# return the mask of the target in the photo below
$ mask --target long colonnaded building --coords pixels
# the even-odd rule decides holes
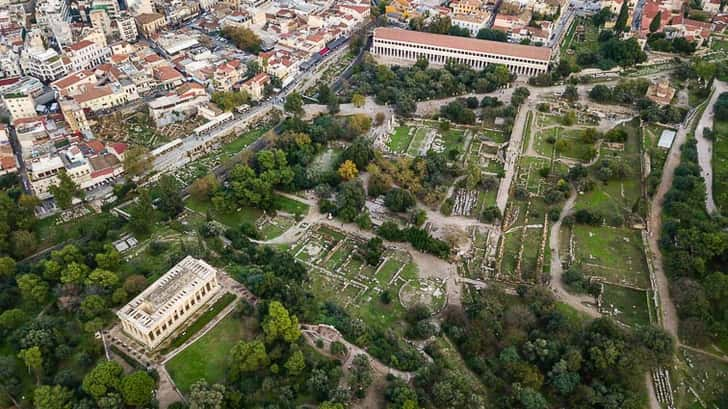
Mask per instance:
[[[217,270],[202,260],[188,256],[181,261],[116,313],[121,321],[122,328],[125,333],[144,345],[147,349],[152,350],[157,346],[195,312],[214,296],[220,288],[217,276]]]
[[[381,27],[374,30],[371,52],[381,63],[402,64],[413,64],[421,57],[426,58],[430,65],[443,66],[450,60],[468,65],[474,69],[480,70],[491,64],[502,64],[508,67],[511,72],[519,75],[534,76],[548,71],[551,54],[551,48],[500,42],[398,29]]]

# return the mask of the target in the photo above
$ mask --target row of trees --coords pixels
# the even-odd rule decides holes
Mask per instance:
[[[623,80],[612,88],[601,84],[596,85],[589,91],[589,98],[599,103],[614,104],[623,104],[634,105],[640,112],[641,119],[648,122],[677,123],[681,122],[687,113],[686,109],[670,105],[659,106],[644,96],[650,84],[648,80],[644,79]]]
[[[375,95],[377,103],[382,104],[388,103],[395,106],[399,114],[408,115],[415,111],[417,101],[441,98],[464,94],[472,91],[480,93],[491,92],[511,81],[513,77],[504,65],[490,65],[481,71],[476,71],[463,64],[448,63],[443,69],[430,69],[426,60],[422,59],[411,67],[390,67],[383,65],[378,65],[371,56],[367,56],[355,69],[348,85],[343,88],[350,99],[352,94],[369,95]]]
[[[681,163],[675,171],[675,177],[672,187],[665,197],[663,212],[663,225],[660,244],[665,257],[665,268],[671,280],[671,294],[681,320],[679,329],[681,338],[693,344],[705,345],[713,338],[728,338],[728,318],[724,313],[728,307],[726,303],[728,291],[728,276],[722,271],[728,257],[728,233],[724,228],[724,220],[710,217],[705,210],[705,188],[703,179],[700,174],[696,144],[694,140],[689,140],[682,148]]]

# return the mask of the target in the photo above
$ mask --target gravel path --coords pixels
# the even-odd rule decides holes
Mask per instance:
[[[560,231],[563,220],[571,211],[577,198],[576,192],[571,190],[570,195],[566,201],[562,210],[559,218],[553,225],[550,232],[549,243],[551,250],[551,280],[550,285],[558,298],[577,310],[582,312],[594,318],[598,318],[602,315],[593,308],[586,305],[586,303],[593,303],[595,298],[588,296],[569,293],[562,282],[563,267],[559,252],[560,250]]]
[[[706,209],[711,215],[718,212],[713,195],[713,185],[712,158],[713,140],[706,138],[703,134],[704,128],[713,128],[713,124],[714,116],[713,107],[718,98],[721,93],[728,91],[728,84],[716,79],[713,83],[713,91],[708,104],[698,124],[695,132],[695,136],[697,144],[698,159],[701,170],[701,174],[705,182],[706,192]]]

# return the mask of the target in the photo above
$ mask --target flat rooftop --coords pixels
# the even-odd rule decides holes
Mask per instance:
[[[472,52],[495,54],[514,57],[545,61],[549,61],[551,57],[551,49],[547,47],[540,47],[462,37],[428,33],[401,29],[382,27],[374,29],[374,40],[378,39],[394,41],[399,41]]]
[[[168,313],[173,310],[178,302],[182,301],[185,295],[192,293],[203,287],[210,277],[216,274],[216,269],[202,260],[187,256],[120,310],[118,314],[121,318],[126,318],[135,323],[140,329],[147,330],[155,327],[156,323],[168,317]]]

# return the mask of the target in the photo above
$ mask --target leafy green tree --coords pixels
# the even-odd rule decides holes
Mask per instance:
[[[531,92],[525,87],[517,87],[513,92],[511,99],[511,104],[516,107],[520,106],[527,99]]]
[[[368,357],[362,353],[353,358],[352,364],[350,384],[352,388],[359,397],[363,397],[373,380],[371,372],[371,366]]]
[[[14,330],[18,328],[27,321],[27,315],[22,309],[16,308],[4,310],[0,316],[0,330],[6,332],[6,333]]]
[[[154,192],[157,194],[157,208],[164,214],[166,218],[170,220],[180,214],[184,208],[184,202],[181,200],[179,187],[175,178],[169,175],[165,175],[160,178]]]
[[[398,188],[394,188],[387,193],[385,197],[384,203],[387,208],[395,212],[404,212],[415,206],[416,200],[413,194],[407,190]]]
[[[87,393],[97,400],[111,392],[118,391],[120,386],[123,374],[123,369],[120,364],[114,361],[105,361],[100,363],[85,375],[82,382],[82,389]]]
[[[296,349],[291,355],[288,359],[284,365],[289,374],[293,376],[297,376],[302,373],[305,368],[305,361],[303,353],[300,350]]]
[[[247,104],[252,100],[250,96],[244,89],[239,91],[215,92],[211,95],[211,101],[220,107],[224,112],[229,112],[242,105]]]
[[[141,371],[137,371],[124,377],[121,382],[120,387],[122,395],[126,404],[133,406],[143,406],[150,402],[153,396],[153,392],[155,387],[155,380],[145,372]]]
[[[357,138],[341,153],[341,160],[344,161],[350,160],[356,165],[357,169],[366,169],[368,164],[374,157],[374,150],[372,149],[371,142],[365,138]]]
[[[654,17],[650,23],[649,28],[649,32],[652,33],[658,31],[661,25],[661,18],[662,12],[660,9]]]
[[[120,266],[122,259],[121,254],[110,244],[105,244],[103,253],[97,253],[94,258],[96,262],[98,268],[108,270],[116,270]]]
[[[518,393],[518,399],[525,409],[546,409],[550,406],[545,398],[537,391],[531,388],[522,388]]]
[[[266,351],[265,344],[259,340],[253,341],[242,341],[235,345],[231,352],[231,367],[234,374],[257,371],[267,366],[270,361]]]
[[[153,164],[149,149],[142,145],[135,145],[126,150],[122,163],[125,171],[132,179],[143,175],[151,169]]]
[[[193,384],[190,389],[189,398],[189,409],[221,409],[224,407],[225,391],[225,387],[220,384],[209,385],[203,378]]]
[[[74,262],[69,264],[62,270],[60,278],[61,283],[66,284],[81,284],[86,278],[88,274],[88,268],[85,264]]]
[[[496,41],[503,42],[508,42],[508,36],[506,32],[499,30],[485,28],[481,28],[477,33],[476,38],[484,40]]]
[[[110,393],[104,396],[103,396],[97,400],[98,409],[124,409],[124,403],[123,399],[121,395],[117,393]]]
[[[621,7],[614,27],[615,32],[618,34],[622,33],[626,28],[627,21],[629,14],[629,7],[628,2],[624,2]]]
[[[276,340],[281,339],[289,343],[295,342],[301,336],[297,317],[291,316],[286,308],[279,301],[273,301],[269,304],[268,313],[263,321],[262,326],[265,336],[267,342],[272,342]]]
[[[150,193],[147,189],[140,189],[138,193],[137,201],[130,207],[129,212],[130,216],[129,225],[130,229],[137,235],[146,235],[150,233],[153,226],[156,221],[155,210],[152,203],[152,199]]]
[[[36,388],[33,392],[33,404],[35,409],[72,409],[72,392],[63,386],[57,385],[51,386],[43,385]]]
[[[94,318],[100,315],[106,311],[106,301],[102,297],[98,295],[93,294],[84,298],[80,305],[80,309],[85,317],[88,319]]]
[[[350,222],[354,220],[359,214],[364,206],[366,198],[363,187],[360,181],[356,180],[352,180],[341,184],[336,199],[336,213],[338,217],[345,221]]]
[[[27,368],[29,373],[32,371],[35,373],[36,383],[39,384],[40,382],[40,373],[42,369],[43,360],[41,351],[38,346],[34,346],[29,348],[20,350],[17,357],[23,361]]]
[[[562,99],[563,98],[571,102],[578,100],[579,96],[576,86],[570,84],[566,86],[565,90],[562,95]]]
[[[84,191],[80,189],[78,185],[72,180],[65,170],[61,170],[58,174],[58,183],[49,187],[49,191],[54,197],[55,200],[59,207],[63,209],[67,209],[71,207],[73,198],[78,197],[82,199],[85,195]]]
[[[250,28],[228,25],[223,28],[221,32],[223,36],[233,42],[237,48],[256,54],[260,53],[262,41]]]
[[[17,408],[21,407],[16,398],[22,393],[22,384],[20,379],[18,376],[18,366],[15,357],[11,356],[0,356],[0,395],[8,398]]]
[[[0,278],[6,279],[14,277],[16,270],[16,265],[15,260],[10,257],[5,256],[0,258]]]
[[[88,286],[97,286],[103,288],[111,288],[116,286],[119,282],[119,278],[117,274],[111,271],[101,269],[97,268],[90,273],[86,279],[84,283]]]
[[[716,119],[722,121],[728,120],[728,92],[720,94],[714,105],[714,111]]]
[[[24,274],[16,278],[17,284],[23,298],[39,304],[41,304],[47,300],[49,293],[49,288],[48,284],[35,274]]]
[[[365,252],[364,257],[368,264],[374,266],[378,265],[381,260],[382,255],[384,251],[384,248],[382,239],[378,237],[373,237],[367,241],[365,248]]]
[[[304,112],[303,105],[303,100],[300,94],[296,92],[291,92],[286,98],[284,105],[284,110],[289,113],[293,115],[298,117],[302,116]]]

